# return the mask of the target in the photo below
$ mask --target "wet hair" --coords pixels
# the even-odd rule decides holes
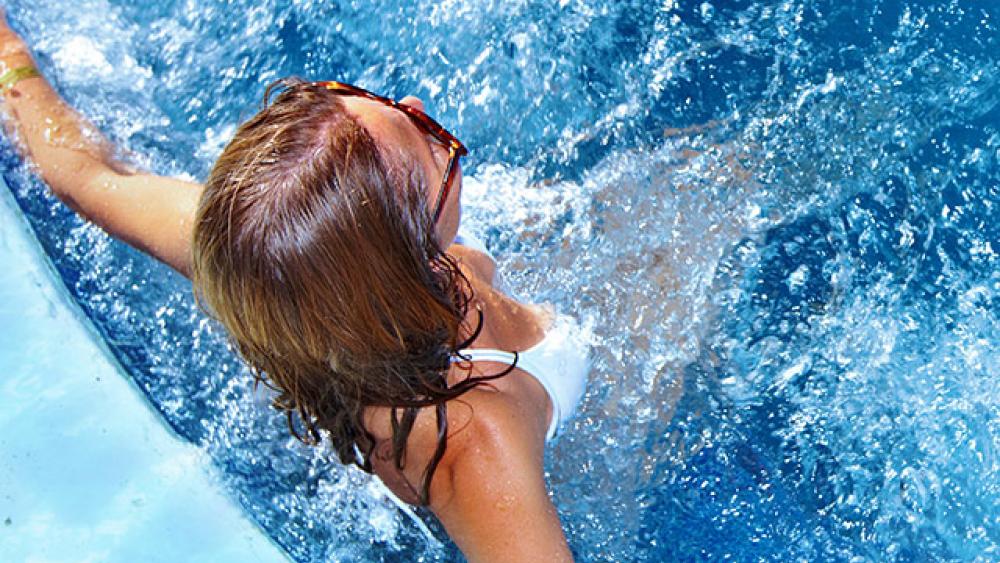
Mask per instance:
[[[419,501],[428,504],[431,478],[447,447],[447,402],[496,376],[470,377],[450,386],[446,378],[454,356],[474,339],[480,326],[462,328],[473,297],[472,289],[455,260],[439,246],[425,192],[427,183],[418,165],[386,159],[372,135],[348,112],[339,96],[315,84],[288,78],[271,85],[265,94],[263,110],[241,125],[210,173],[199,205],[193,237],[193,278],[199,302],[227,328],[239,351],[259,381],[278,391],[273,405],[287,414],[290,431],[303,442],[318,445],[325,430],[342,463],[355,463],[369,473],[376,440],[363,424],[365,407],[391,407],[391,459],[399,471],[404,467],[406,445],[420,408],[435,408],[438,445],[423,475]]]

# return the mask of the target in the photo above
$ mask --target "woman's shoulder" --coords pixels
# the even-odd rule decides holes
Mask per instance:
[[[479,460],[494,459],[505,450],[524,440],[530,440],[531,433],[522,428],[526,419],[510,396],[493,386],[483,385],[474,388],[447,402],[445,412],[447,448],[437,467],[431,485],[431,498],[449,498],[453,493],[453,468],[470,462],[470,456]],[[394,493],[410,502],[415,502],[411,494],[419,486],[425,469],[437,450],[440,433],[436,407],[430,406],[419,409],[406,443],[406,462],[401,476],[390,459],[388,449],[392,441],[392,408],[370,408],[366,416],[366,424],[379,444],[374,450],[373,469]],[[404,478],[409,487],[399,480],[400,476]],[[401,415],[401,409],[397,409],[397,416]]]
[[[435,479],[431,489],[432,496],[442,500],[447,499],[454,491],[455,477],[454,470],[465,472],[475,467],[474,473],[488,472],[492,464],[499,463],[514,451],[544,449],[544,430],[532,421],[536,417],[526,416],[521,406],[509,394],[487,386],[479,386],[448,403],[448,446],[440,467],[442,479]],[[425,433],[417,440],[423,444],[422,448],[433,448],[436,444],[436,435],[432,437]]]
[[[468,230],[460,229],[453,244],[448,249],[448,253],[460,259],[462,263],[470,268],[476,276],[492,284],[496,273],[496,265],[495,258],[488,250],[484,242]]]
[[[489,251],[484,241],[470,229],[463,227],[459,227],[453,243],[478,252],[485,255],[495,262],[495,259]]]
[[[484,436],[500,436],[507,433],[507,421],[518,414],[518,402],[496,384],[484,383],[465,392],[457,398],[447,401],[445,410],[447,431],[448,453],[452,454],[471,444],[482,445]],[[439,434],[436,406],[427,406],[418,410],[408,441],[408,450],[422,458],[424,453],[430,458],[437,446]],[[392,409],[387,407],[370,408],[366,416],[366,424],[377,440],[390,440],[392,433]],[[396,409],[398,417],[402,415],[402,409]]]

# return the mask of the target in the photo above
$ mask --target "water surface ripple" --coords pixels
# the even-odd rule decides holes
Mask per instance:
[[[701,2],[560,1],[324,2],[308,0],[141,1],[133,0],[8,0],[2,3],[62,93],[122,147],[122,157],[159,172],[202,179],[237,123],[251,114],[268,82],[286,75],[351,81],[391,95],[415,94],[474,150],[466,165],[465,219],[499,257],[510,292],[579,316],[593,327],[595,367],[581,413],[547,456],[549,480],[573,549],[581,561],[750,560],[997,560],[1000,554],[1000,61],[996,9],[988,2],[817,0]],[[53,200],[8,149],[2,158],[15,194],[70,290],[171,426],[209,452],[241,505],[297,560],[459,560],[440,529],[431,541],[374,488],[369,477],[291,440],[214,323],[197,310],[184,280],[82,222]]]

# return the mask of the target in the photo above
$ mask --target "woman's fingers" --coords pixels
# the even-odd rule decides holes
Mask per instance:
[[[23,63],[22,59],[27,59],[30,63],[30,51],[28,47],[21,37],[9,26],[6,15],[6,10],[0,7],[0,60],[4,65],[9,66],[15,62],[7,59],[17,59],[17,64]]]

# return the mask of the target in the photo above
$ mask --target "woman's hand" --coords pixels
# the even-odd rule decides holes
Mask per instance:
[[[5,44],[7,40],[9,35],[12,35],[19,38],[13,31],[10,27],[7,19],[6,12],[4,8],[0,7],[0,42]]]
[[[7,19],[5,10],[0,7],[0,74],[8,72],[9,70],[23,66],[34,65],[34,61],[30,53],[30,50],[24,41],[10,26]]]

